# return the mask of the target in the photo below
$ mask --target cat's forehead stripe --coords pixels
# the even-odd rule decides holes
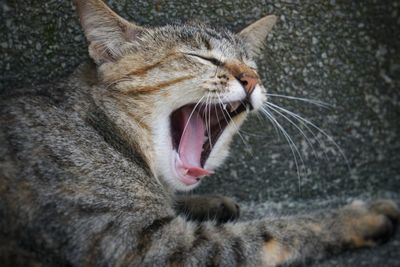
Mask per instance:
[[[185,76],[161,82],[153,85],[138,87],[136,87],[132,90],[130,90],[123,93],[127,95],[143,94],[150,93],[154,93],[159,91],[164,88],[193,78],[195,76],[189,75]]]
[[[155,68],[160,66],[165,63],[171,61],[169,60],[176,59],[182,57],[182,55],[173,52],[168,54],[159,60],[157,62],[140,67],[136,69],[131,70],[130,72],[126,74],[128,76],[133,75],[140,76],[144,75],[149,71]]]

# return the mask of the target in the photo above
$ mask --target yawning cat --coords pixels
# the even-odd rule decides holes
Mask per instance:
[[[400,217],[397,205],[388,199],[366,203],[357,201],[343,208],[301,216],[274,218],[244,222],[233,222],[239,215],[239,206],[229,198],[218,196],[174,197],[175,191],[188,191],[197,186],[203,177],[213,174],[228,154],[228,147],[232,137],[249,114],[257,112],[266,100],[266,90],[260,81],[255,60],[267,35],[275,24],[276,17],[272,15],[260,19],[237,34],[203,25],[185,24],[151,28],[138,26],[118,16],[100,0],[76,0],[75,4],[88,42],[92,63],[83,65],[69,78],[63,81],[27,89],[13,90],[1,96],[0,171],[0,266],[276,266],[288,263],[298,263],[348,248],[372,246],[390,237]]]

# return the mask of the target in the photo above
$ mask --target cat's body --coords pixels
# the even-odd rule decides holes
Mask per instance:
[[[185,111],[187,103],[196,103],[206,96],[208,102],[216,85],[222,86],[219,97],[229,100],[234,111],[237,100],[244,101],[247,106],[256,109],[264,100],[249,47],[243,42],[244,38],[257,47],[273,24],[274,18],[264,18],[243,31],[240,39],[229,33],[219,33],[202,26],[173,26],[147,31],[119,18],[100,1],[77,1],[78,11],[90,45],[90,53],[96,65],[89,64],[81,67],[66,81],[21,91],[11,91],[1,96],[0,169],[0,260],[4,265],[73,266],[273,266],[317,257],[349,247],[371,246],[390,235],[399,216],[396,205],[389,201],[379,201],[372,204],[356,203],[341,209],[300,217],[274,218],[248,222],[219,224],[238,216],[238,208],[229,200],[215,197],[213,201],[182,199],[176,203],[173,196],[175,189],[189,190],[198,184],[198,177],[210,174],[222,161],[236,125],[229,123],[216,141],[207,148],[203,143],[203,151],[208,150],[208,155],[196,154],[200,148],[195,145],[198,131],[186,128],[203,129],[201,118],[191,120],[192,113]],[[176,127],[181,130],[177,152],[173,147],[175,111],[183,106],[176,117],[187,123]],[[239,114],[221,111],[220,115],[231,115],[238,125],[243,121],[246,112],[242,110]],[[203,211],[208,204],[216,220],[207,221]],[[175,207],[193,214],[192,222]],[[194,54],[204,48],[208,54]],[[214,210],[222,203],[222,212]],[[184,42],[185,47],[176,44]],[[207,57],[213,54],[217,59]]]
[[[75,253],[76,264],[90,262],[88,251],[95,252],[102,240],[96,240],[96,235],[100,238],[101,233],[115,239],[116,247],[118,242],[126,243],[119,249],[128,248],[130,244],[139,244],[138,240],[130,240],[144,234],[138,233],[130,237],[124,233],[147,226],[157,219],[172,218],[173,212],[170,199],[156,180],[148,179],[150,173],[143,163],[141,158],[130,151],[124,151],[122,139],[115,138],[118,133],[107,121],[91,122],[91,114],[98,116],[98,110],[88,96],[87,85],[72,78],[68,83],[35,89],[32,93],[25,93],[16,96],[2,97],[1,111],[2,129],[1,141],[2,145],[1,157],[2,161],[1,201],[2,224],[7,217],[6,225],[0,227],[7,232],[3,234],[18,238],[20,247],[30,247],[37,251],[39,260],[45,259],[51,263],[58,263],[60,255],[56,255],[54,250]],[[93,124],[102,127],[101,135]],[[82,250],[73,252],[73,246]],[[97,262],[95,253],[92,260]],[[75,230],[73,225],[80,225]],[[118,256],[118,248],[114,253]]]

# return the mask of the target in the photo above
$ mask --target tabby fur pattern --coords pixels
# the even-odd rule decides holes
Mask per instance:
[[[215,172],[228,153],[228,147],[232,137],[248,114],[256,112],[266,99],[265,92],[257,73],[255,58],[276,20],[275,16],[264,17],[237,34],[224,30],[216,30],[208,26],[187,24],[148,28],[133,24],[120,17],[99,0],[76,0],[75,4],[87,39],[93,63],[83,65],[68,79],[32,88],[9,90],[0,97],[0,266],[277,266],[290,263],[300,263],[349,248],[374,246],[391,236],[400,217],[400,213],[395,203],[389,200],[380,200],[369,203],[358,201],[339,209],[322,211],[299,216],[267,218],[244,222],[235,221],[239,214],[239,206],[229,198],[218,196],[173,197],[177,190],[189,191],[200,183],[202,177]],[[214,108],[223,103],[234,109],[239,105],[245,108],[230,120],[200,165],[197,158],[188,166],[176,160],[200,149],[191,142],[184,143],[190,148],[174,148],[171,121],[171,113],[190,103],[204,103],[207,97],[210,106]],[[181,133],[181,146],[184,138],[195,142],[196,130],[189,133]],[[202,118],[193,122],[190,118],[186,120],[188,127],[202,126]],[[183,166],[183,174],[176,171]]]

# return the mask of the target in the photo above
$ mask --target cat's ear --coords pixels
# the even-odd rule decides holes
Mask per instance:
[[[117,60],[119,58],[132,47],[135,40],[144,30],[143,28],[132,23],[131,23],[119,16],[113,11],[101,0],[74,0],[83,30],[89,43],[89,53],[92,59],[98,64]]]
[[[264,43],[267,36],[272,29],[276,22],[277,18],[275,15],[269,15],[260,19],[243,29],[239,34],[249,45],[250,51],[252,55],[257,55],[263,46]]]

